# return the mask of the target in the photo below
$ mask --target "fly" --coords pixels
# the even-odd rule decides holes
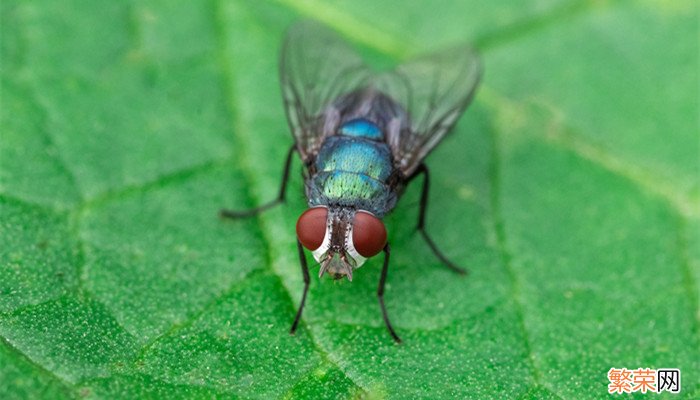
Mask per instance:
[[[303,173],[309,208],[301,214],[296,225],[298,251],[304,283],[302,299],[290,331],[292,335],[297,329],[305,303],[310,281],[304,248],[309,249],[320,266],[319,277],[329,273],[334,279],[352,279],[354,271],[369,258],[383,252],[384,260],[377,293],[384,321],[395,342],[401,342],[389,320],[383,297],[389,264],[390,248],[382,218],[393,209],[409,183],[419,176],[423,177],[417,229],[436,256],[450,269],[464,275],[466,270],[456,265],[443,255],[425,229],[425,218],[429,195],[429,171],[423,160],[452,128],[471,100],[480,79],[481,69],[478,57],[470,47],[463,46],[430,54],[405,62],[389,72],[377,72],[367,67],[358,54],[334,33],[314,22],[302,22],[289,29],[281,52],[280,77],[287,118],[295,141],[287,153],[280,190],[277,199],[251,210],[241,211],[221,210],[220,216],[231,218],[247,217],[284,202],[292,157],[297,152],[304,165]]]

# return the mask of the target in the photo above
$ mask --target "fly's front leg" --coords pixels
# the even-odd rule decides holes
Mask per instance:
[[[378,298],[380,305],[384,321],[387,328],[392,337],[397,343],[401,343],[401,339],[396,333],[393,327],[390,322],[385,305],[384,300],[384,292],[389,263],[390,253],[390,248],[388,242],[383,249],[384,255],[384,261],[377,292]]]
[[[249,217],[273,207],[284,202],[285,201],[286,191],[293,154],[296,148],[293,144],[289,150],[286,158],[280,190],[277,198],[267,203],[249,210],[237,210],[221,209],[219,213],[220,216],[226,218],[233,218],[233,219]]]
[[[421,196],[418,222],[417,229],[420,233],[435,255],[439,259],[449,268],[455,272],[463,275],[467,273],[467,270],[458,266],[448,259],[438,248],[425,229],[425,217],[427,210],[429,195],[429,172],[427,166],[422,163],[408,180],[410,182],[416,177],[421,174],[424,176]]]
[[[301,302],[290,331],[290,334],[294,334],[298,326],[303,310],[305,303],[310,282],[310,278],[309,274],[305,255],[303,247],[300,241],[297,239],[298,250],[303,277],[304,283],[304,287]]]

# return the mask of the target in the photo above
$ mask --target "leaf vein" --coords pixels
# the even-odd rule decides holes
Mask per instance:
[[[235,129],[233,131],[241,156],[239,160],[239,166],[247,183],[244,187],[249,188],[253,187],[253,173],[249,162],[246,157],[246,139],[243,133],[248,131],[242,122],[242,117],[238,111],[234,82],[235,76],[234,70],[227,60],[226,53],[228,41],[226,37],[225,24],[221,19],[222,11],[222,4],[220,0],[214,0],[214,24],[217,37],[217,50],[219,65],[222,71],[223,87],[227,88],[225,95],[227,106],[233,117]],[[267,267],[276,278],[286,294],[293,310],[295,304],[291,294],[279,274],[274,267],[271,253],[272,245],[271,234],[260,216],[256,215],[255,219],[262,233],[263,244],[265,249]],[[322,358],[335,365],[356,386],[366,391],[367,390],[352,379],[343,368],[329,357],[329,353],[324,349],[310,330],[305,328],[316,350]],[[248,189],[245,194],[255,205],[257,200],[253,190]]]
[[[56,161],[60,170],[65,173],[73,190],[77,195],[79,201],[83,201],[85,197],[79,181],[76,175],[70,167],[66,159],[57,143],[56,137],[48,126],[48,122],[50,114],[49,109],[40,99],[37,95],[37,89],[31,84],[30,86],[26,91],[27,96],[31,98],[32,103],[36,104],[39,112],[41,115],[37,118],[42,121],[44,136],[48,142],[48,147],[56,149],[54,158]]]
[[[532,347],[532,342],[525,321],[525,316],[524,307],[520,295],[520,282],[516,272],[512,266],[512,255],[508,249],[505,222],[502,215],[500,199],[501,191],[501,166],[502,160],[499,134],[494,130],[490,130],[492,143],[492,158],[490,171],[491,191],[491,210],[495,232],[496,242],[496,247],[500,255],[501,262],[508,278],[511,288],[509,292],[514,305],[518,327],[522,335],[522,339],[526,354],[526,362],[531,373],[531,377],[535,384],[541,386],[545,386],[542,381],[543,377],[541,372],[537,366]],[[559,395],[550,390],[554,394],[561,399]]]
[[[496,49],[515,41],[520,40],[536,32],[547,28],[584,15],[595,9],[612,6],[621,1],[617,0],[603,2],[596,0],[582,0],[569,3],[565,3],[555,7],[543,13],[516,21],[495,31],[489,32],[475,39],[475,46],[483,50],[487,50]]]
[[[75,398],[71,389],[73,384],[69,382],[63,378],[57,375],[53,372],[47,369],[35,361],[23,352],[11,344],[7,338],[1,335],[0,336],[0,342],[8,349],[19,357],[23,359],[29,364],[38,370],[41,374],[58,383],[68,396]]]

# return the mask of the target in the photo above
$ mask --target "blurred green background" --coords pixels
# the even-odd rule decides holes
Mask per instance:
[[[681,368],[683,398],[700,398],[699,302],[700,238],[698,3],[694,1],[348,1],[4,1],[2,5],[2,76],[0,164],[0,398],[496,398],[500,399],[605,398],[610,368]],[[441,266],[414,230],[419,190],[411,187],[387,222],[393,251],[385,301],[404,344],[395,346],[384,328],[375,293],[382,258],[371,259],[348,284],[313,278],[302,325],[295,338],[287,333],[303,289],[294,240],[294,222],[305,206],[299,162],[295,161],[287,205],[246,221],[220,221],[215,215],[221,206],[246,209],[276,196],[284,154],[292,141],[280,102],[276,59],[284,29],[299,18],[313,18],[342,33],[376,66],[389,66],[416,53],[470,40],[482,54],[486,74],[475,100],[450,137],[429,157],[433,187],[427,225],[446,254],[472,272],[462,279]]]

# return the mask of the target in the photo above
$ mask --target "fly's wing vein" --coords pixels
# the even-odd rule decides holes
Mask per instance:
[[[314,157],[325,137],[334,134],[338,120],[337,111],[333,109],[333,103],[336,98],[366,85],[371,73],[358,54],[334,32],[312,21],[304,21],[293,26],[288,33],[282,49],[280,67],[280,74],[283,98],[289,124],[302,160],[306,163]]]
[[[379,75],[373,79],[373,86],[400,104],[406,111],[409,122],[399,130],[390,130],[387,142],[390,146],[397,165],[405,177],[410,176],[429,153],[449,132],[472,99],[481,77],[481,64],[475,51],[470,46],[461,46],[418,57],[400,65],[393,71]]]

